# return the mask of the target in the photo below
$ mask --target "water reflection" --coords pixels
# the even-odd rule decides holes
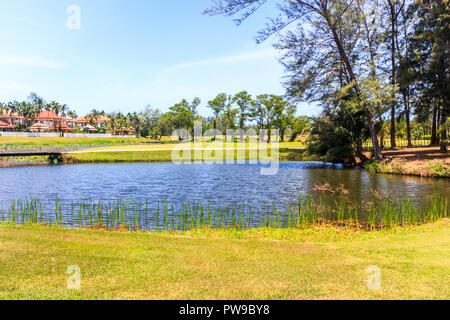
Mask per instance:
[[[359,201],[368,199],[372,189],[388,190],[393,196],[406,196],[419,201],[429,194],[449,195],[450,185],[447,179],[437,180],[425,178],[384,175],[372,175],[362,169],[345,169],[339,166],[314,162],[282,162],[277,176],[261,176],[259,165],[218,165],[214,164],[192,165],[175,165],[171,163],[100,164],[91,164],[60,166],[0,168],[0,201],[4,203],[12,199],[27,197],[31,195],[45,200],[58,197],[64,200],[77,200],[89,197],[107,199],[127,198],[131,197],[141,200],[147,199],[151,202],[160,201],[177,204],[190,201],[195,201],[225,204],[251,202],[255,206],[275,203],[282,206],[295,201],[299,194],[311,194],[314,186],[329,183],[333,188],[343,184],[350,191],[350,195]]]

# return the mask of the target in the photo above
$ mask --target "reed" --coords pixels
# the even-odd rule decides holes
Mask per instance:
[[[0,210],[0,222],[14,224],[43,224],[79,228],[126,229],[137,231],[183,231],[202,228],[240,229],[240,230],[265,227],[272,228],[304,228],[322,225],[335,225],[370,230],[391,228],[397,226],[422,224],[449,217],[448,198],[439,196],[427,196],[421,204],[405,198],[392,199],[375,194],[370,201],[359,203],[344,196],[334,195],[315,197],[300,195],[296,202],[281,208],[275,205],[266,206],[254,211],[251,204],[213,205],[209,203],[187,202],[176,208],[174,204],[163,202],[151,203],[147,200],[127,199],[106,200],[89,198],[77,201],[63,201],[57,198],[45,202],[33,197],[12,200]]]

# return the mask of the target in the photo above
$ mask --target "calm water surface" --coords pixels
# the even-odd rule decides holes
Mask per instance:
[[[147,199],[151,202],[163,201],[177,205],[192,201],[226,204],[250,202],[257,207],[275,203],[283,206],[287,203],[295,202],[299,194],[311,194],[314,186],[327,183],[336,188],[342,182],[353,197],[359,200],[365,200],[369,198],[372,189],[385,190],[396,196],[405,196],[419,201],[427,195],[433,194],[450,195],[450,183],[448,179],[437,180],[424,178],[388,175],[373,175],[362,169],[346,169],[328,164],[305,162],[284,162],[280,164],[279,174],[272,176],[261,176],[259,165],[177,165],[170,163],[93,164],[54,166],[0,168],[0,201],[3,205],[13,199],[33,196],[42,199],[49,199],[57,197],[64,200],[78,200],[90,197],[103,199],[134,198],[138,200]]]

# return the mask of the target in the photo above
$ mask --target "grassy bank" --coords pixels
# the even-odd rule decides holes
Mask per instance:
[[[64,155],[64,163],[102,163],[125,162],[168,162],[172,161],[172,151],[168,150],[151,150],[147,151],[118,151],[102,152],[80,153],[77,154],[71,153]],[[280,148],[279,159],[281,161],[319,161],[320,159],[314,156],[306,154],[305,150],[298,149]],[[246,152],[246,158],[235,156],[235,160],[249,160],[249,152]],[[206,161],[210,160],[206,155],[201,160]],[[193,161],[199,158],[192,155],[191,160]],[[260,160],[266,159],[262,156],[257,158]]]
[[[450,164],[448,161],[440,160],[425,160],[409,161],[402,159],[395,159],[387,163],[382,161],[378,162],[371,162],[366,164],[365,166],[370,172],[375,173],[380,173],[402,175],[406,175],[426,177],[445,178],[450,178]]]
[[[426,147],[396,148],[383,151],[384,160],[366,163],[365,166],[368,170],[374,173],[380,173],[402,175],[408,175],[426,177],[443,177],[447,178],[450,177],[450,157],[446,154],[440,152],[440,146],[428,146]]]
[[[9,150],[18,150],[41,149],[75,148],[97,146],[109,146],[130,145],[128,144],[136,145],[154,142],[154,140],[143,138],[69,138],[47,137],[0,137],[0,151]]]
[[[64,155],[64,163],[98,163],[121,162],[169,162],[176,159],[172,158],[172,153],[176,148],[180,148],[180,144],[160,144],[137,146],[132,145],[91,148],[78,152],[70,152]],[[222,160],[226,160],[227,155],[231,152],[234,156],[234,160],[244,160],[248,161],[249,159],[268,160],[278,159],[274,156],[271,156],[270,147],[268,156],[267,151],[255,150],[260,148],[262,145],[250,145],[247,143],[225,143],[218,145],[204,142],[201,147],[204,148],[203,152],[198,153],[198,145],[191,144],[192,150],[182,154],[183,159],[189,161],[199,160],[206,161],[217,161],[216,153],[212,153],[212,148],[223,154]],[[284,161],[317,161],[321,159],[306,153],[303,143],[297,142],[292,143],[281,143],[279,146],[279,160]]]
[[[265,229],[245,231],[233,235],[226,231],[203,230],[181,233],[141,233],[74,230],[51,227],[23,225],[0,225],[0,299],[448,299],[450,295],[449,287],[443,284],[450,282],[449,266],[450,262],[450,224],[448,219],[424,226],[403,228],[387,231],[362,232],[339,228],[321,227],[305,230],[277,230]],[[79,266],[81,273],[81,290],[67,290],[67,268],[74,265]],[[381,269],[381,290],[369,290],[365,282],[370,276],[365,270],[374,264]]]

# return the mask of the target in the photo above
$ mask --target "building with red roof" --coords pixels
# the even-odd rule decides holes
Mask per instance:
[[[0,121],[2,121],[6,123],[15,127],[16,126],[19,124],[21,124],[24,122],[24,118],[16,112],[12,112],[9,110],[0,110]]]
[[[11,131],[16,128],[14,127],[16,126],[11,125],[0,120],[0,131]]]
[[[33,120],[32,118],[32,124],[35,124],[39,123],[44,125],[52,130],[55,130],[60,131],[63,127],[67,128],[63,122],[63,118],[51,110],[47,111],[48,110],[44,110],[39,113]]]

